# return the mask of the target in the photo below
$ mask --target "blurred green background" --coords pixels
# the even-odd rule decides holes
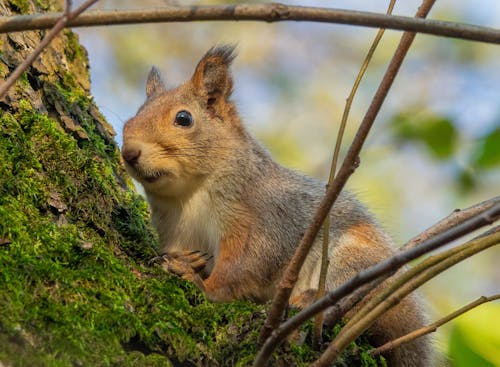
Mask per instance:
[[[103,27],[76,30],[89,53],[93,95],[102,112],[115,127],[119,144],[122,126],[145,100],[145,79],[152,64],[159,66],[168,85],[175,86],[190,77],[196,63],[206,50],[216,43],[237,43],[239,55],[234,64],[235,98],[248,128],[267,146],[277,160],[287,166],[320,178],[327,178],[334,143],[344,105],[362,61],[376,33],[376,29],[324,24],[289,22],[270,24],[259,22],[197,22]],[[372,209],[400,245],[456,208],[465,207],[500,193],[500,46],[420,35],[416,40],[382,109],[361,156],[361,165],[348,184]],[[455,359],[455,366],[500,366],[500,313],[498,305],[485,305],[438,331],[435,345]],[[500,292],[500,250],[495,248],[463,263],[435,279],[422,289],[428,300],[432,320],[482,295]],[[388,30],[381,42],[353,104],[343,150],[352,138],[402,33]],[[470,23],[500,28],[500,1],[440,0],[434,7],[429,18]],[[288,4],[333,7],[385,13],[388,1],[337,0],[333,1],[292,1]],[[169,5],[229,3],[221,1],[160,1],[102,0],[94,8],[142,8]],[[412,16],[421,1],[403,0],[396,3],[394,14]]]

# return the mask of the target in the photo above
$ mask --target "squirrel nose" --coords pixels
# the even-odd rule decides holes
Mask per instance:
[[[132,165],[136,164],[141,154],[141,150],[140,149],[128,148],[124,148],[122,151],[122,156],[126,162]]]

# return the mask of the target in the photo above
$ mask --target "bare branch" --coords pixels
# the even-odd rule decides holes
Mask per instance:
[[[277,3],[270,4],[248,4],[201,6],[175,6],[151,9],[125,10],[104,10],[88,12],[68,23],[68,27],[74,27],[164,22],[219,21],[264,21],[268,22],[289,21],[306,21],[342,24],[416,32],[488,43],[500,44],[500,30],[491,28],[445,21],[417,19],[403,16],[391,16],[369,12],[335,9],[312,7],[290,6]],[[47,14],[25,15],[0,18],[0,33],[50,28],[56,24],[61,14]]]
[[[427,326],[416,330],[403,336],[388,342],[381,346],[370,351],[369,352],[370,355],[375,356],[386,352],[402,345],[410,342],[420,337],[436,331],[442,325],[473,309],[484,303],[500,299],[500,293],[489,297],[483,296],[448,315]]]
[[[310,306],[302,310],[277,328],[267,340],[259,352],[253,366],[259,366],[264,365],[274,350],[289,334],[303,323],[319,312],[323,311],[329,307],[337,304],[338,301],[355,291],[362,286],[373,281],[371,289],[409,262],[421,256],[447,244],[452,241],[475,230],[495,222],[500,216],[500,203],[499,203],[456,226],[436,235],[421,243],[416,247],[398,252],[389,258],[373,266],[362,271],[335,289],[330,292],[324,297]]]
[[[333,326],[340,321],[342,317],[365,297],[369,293],[379,284],[386,278],[379,278],[358,288],[347,296],[343,298],[337,302],[325,311],[325,324],[328,326]]]
[[[65,1],[65,5],[64,14],[67,16],[69,16],[71,11],[72,5],[72,0],[67,0]]]
[[[404,276],[399,276],[398,280],[394,281],[391,285],[385,288],[381,291],[360,309],[356,314],[352,316],[349,322],[350,324],[354,324],[385,299],[399,287],[410,279],[418,274],[426,268],[424,266],[433,265],[443,260],[445,256],[452,255],[454,251],[460,251],[459,246],[450,252],[433,257],[407,271]],[[450,223],[450,219],[457,218],[452,216],[448,216],[415,238],[428,238],[433,231],[433,237],[434,236],[441,232],[435,231],[433,229],[444,231],[443,223],[447,223],[449,228],[457,223]],[[479,208],[484,212],[486,208],[490,208],[495,202],[500,203],[497,196],[495,198],[485,201],[463,211],[456,211],[453,213],[464,213],[465,215],[470,217],[470,213],[474,213],[476,215],[480,213]],[[497,226],[475,238],[476,239],[500,231],[500,227]],[[415,245],[414,239],[412,239],[404,246],[400,250],[411,248],[408,244],[414,244],[414,246],[418,246],[418,241]],[[463,217],[459,217],[462,221]],[[434,263],[430,264],[432,260]]]
[[[70,2],[68,2],[66,10],[59,18],[53,28],[49,31],[31,54],[20,64],[16,68],[7,79],[0,87],[0,99],[3,98],[8,90],[22,74],[37,58],[41,53],[59,33],[63,29],[64,29],[69,21],[76,18],[84,11],[99,0],[88,0],[73,12],[69,12]]]
[[[346,328],[351,324],[355,324],[378,305],[386,299],[406,283],[431,266],[433,266],[444,260],[449,256],[452,256],[466,248],[468,244],[459,246],[428,258],[424,261],[408,270],[403,274],[398,276],[392,283],[383,289],[352,316]],[[474,240],[484,237],[490,234],[500,232],[500,226],[497,226],[492,229],[482,234],[478,237],[474,238]]]
[[[352,325],[350,321],[332,342],[322,356],[314,363],[310,366],[319,367],[329,366],[346,347],[374,323],[380,316],[391,308],[398,304],[400,300],[429,280],[454,265],[464,260],[469,257],[500,243],[500,231],[486,236],[482,236],[466,243],[458,247],[460,250],[453,248],[433,257],[427,259],[419,265],[423,270],[415,275],[379,304],[358,321]],[[434,262],[438,257],[442,260],[436,264],[428,266]],[[405,277],[404,273],[401,277]]]
[[[405,32],[367,111],[353,140],[341,167],[332,184],[328,189],[325,196],[320,203],[311,224],[305,233],[280,282],[265,323],[261,331],[259,342],[263,343],[278,326],[293,288],[298,278],[299,272],[324,220],[345,184],[359,164],[359,154],[377,115],[384,101],[416,34]]]
[[[498,196],[485,201],[465,209],[457,209],[448,216],[413,238],[399,249],[402,250],[414,247],[423,241],[436,235],[451,227],[461,223],[466,220],[482,212],[500,202],[500,196]]]
[[[330,170],[328,182],[326,188],[328,189],[334,178],[341,146],[351,107],[355,95],[376,49],[386,29],[379,29],[373,42],[363,62],[346,102],[338,132],[333,155]],[[329,247],[330,215],[327,215],[323,225],[323,240],[320,276],[318,285],[318,289],[315,300],[317,300],[324,296],[325,292],[326,280],[327,272],[329,264],[329,256],[328,251]],[[313,335],[313,345],[317,345],[321,344],[323,325],[323,312],[315,316]],[[391,14],[396,0],[391,0],[388,7],[387,14]]]

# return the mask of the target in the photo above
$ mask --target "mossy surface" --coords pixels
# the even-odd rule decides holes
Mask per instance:
[[[191,285],[167,274],[157,266],[147,266],[147,261],[156,255],[155,237],[150,226],[146,202],[132,190],[121,165],[112,130],[97,109],[89,93],[88,61],[85,50],[79,45],[77,36],[65,30],[0,102],[0,300],[0,366],[244,366],[251,363],[255,354],[257,336],[264,319],[263,307],[242,301],[225,304],[212,304]],[[2,78],[19,63],[41,38],[41,32],[0,35],[0,69]],[[280,350],[273,358],[272,365],[283,366],[306,365],[318,355],[306,345],[290,345]],[[21,13],[25,9],[54,10],[50,1],[1,1],[3,6]],[[376,365],[370,360],[362,365]]]

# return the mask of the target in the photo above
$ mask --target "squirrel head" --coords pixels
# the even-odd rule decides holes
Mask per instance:
[[[218,164],[225,161],[241,143],[245,133],[231,98],[233,84],[230,67],[235,56],[234,47],[226,45],[211,48],[198,63],[190,80],[173,89],[167,89],[157,68],[152,67],[147,80],[146,91],[147,99],[135,116],[126,122],[123,131],[123,140],[122,155],[127,171],[143,185],[148,194],[177,197],[188,194],[207,177],[218,168]]]

